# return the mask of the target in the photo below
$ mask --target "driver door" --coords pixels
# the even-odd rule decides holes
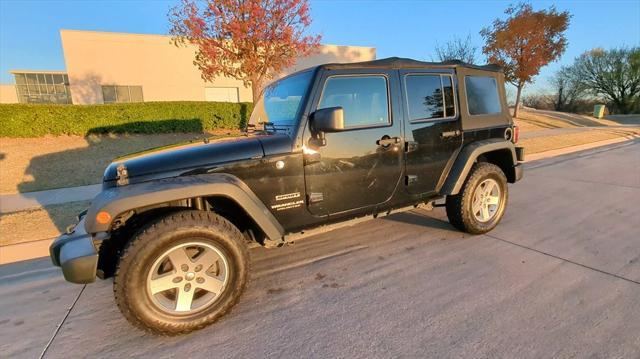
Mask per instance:
[[[314,110],[332,107],[343,107],[345,131],[324,134],[327,143],[323,146],[315,146],[307,135],[305,159],[305,181],[309,211],[315,215],[329,215],[356,209],[363,209],[381,204],[390,199],[400,179],[403,169],[403,146],[401,120],[401,113],[391,94],[398,93],[398,82],[397,71],[388,71],[378,70],[355,73],[351,69],[348,74],[337,70],[328,72],[323,75],[321,93],[315,104]]]

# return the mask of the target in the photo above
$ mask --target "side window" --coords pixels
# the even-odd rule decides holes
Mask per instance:
[[[445,117],[451,117],[455,116],[455,107],[454,92],[453,85],[452,76],[446,75],[448,76],[441,76],[442,80],[445,106]]]
[[[368,76],[341,76],[329,77],[325,82],[318,108],[319,109],[333,107],[342,107],[344,111],[344,115],[345,127],[356,127],[385,125],[389,123],[389,112],[387,79],[383,76],[370,75]]]
[[[483,115],[496,114],[501,112],[501,105],[497,86],[497,82],[495,78],[487,76],[465,76],[465,83],[469,115]]]
[[[412,121],[447,118],[455,116],[455,104],[452,78],[448,75],[427,74],[412,74],[405,76],[405,82],[408,106],[409,120]]]

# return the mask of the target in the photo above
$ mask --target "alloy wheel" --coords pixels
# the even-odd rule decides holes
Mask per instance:
[[[147,292],[154,305],[163,311],[175,315],[191,314],[206,308],[216,301],[227,286],[229,277],[229,264],[227,258],[221,250],[210,244],[202,241],[194,241],[173,246],[159,256],[152,266],[147,277]]]
[[[499,184],[493,179],[489,178],[481,182],[476,188],[473,196],[472,205],[472,212],[476,220],[480,222],[487,222],[494,218],[500,207],[501,203],[500,204],[501,193]]]

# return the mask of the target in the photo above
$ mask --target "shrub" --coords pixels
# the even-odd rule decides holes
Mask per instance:
[[[99,133],[148,133],[199,132],[220,129],[237,129],[243,127],[251,113],[252,105],[248,103],[200,102],[188,102],[153,102],[89,105],[25,104],[0,104],[0,137],[38,137],[46,135],[83,135]]]

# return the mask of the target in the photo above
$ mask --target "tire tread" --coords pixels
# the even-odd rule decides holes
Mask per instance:
[[[183,334],[203,328],[213,323],[226,314],[235,306],[246,286],[248,273],[250,269],[249,257],[247,248],[244,244],[242,235],[236,227],[224,218],[212,212],[208,212],[192,210],[187,210],[170,214],[149,223],[141,228],[125,246],[116,265],[113,288],[114,296],[118,307],[127,320],[136,327],[151,334],[169,336]],[[214,227],[224,235],[232,239],[241,251],[243,262],[240,267],[247,273],[239,276],[241,283],[233,289],[234,293],[231,294],[232,300],[228,302],[219,310],[194,322],[184,323],[170,323],[158,320],[151,323],[142,319],[128,304],[128,296],[123,283],[125,274],[131,265],[135,265],[132,261],[135,254],[156,237],[158,233],[162,233],[189,225],[200,227]]]
[[[497,174],[505,192],[505,201],[504,206],[506,206],[506,199],[508,198],[506,177],[501,169],[494,164],[486,162],[479,162],[474,164],[459,193],[455,195],[446,196],[446,212],[450,223],[457,229],[470,234],[480,234],[488,232],[496,226],[500,219],[499,217],[490,228],[482,228],[476,225],[476,221],[472,218],[473,214],[468,209],[466,204],[472,200],[473,192],[478,182],[482,179],[486,178],[491,175]]]

